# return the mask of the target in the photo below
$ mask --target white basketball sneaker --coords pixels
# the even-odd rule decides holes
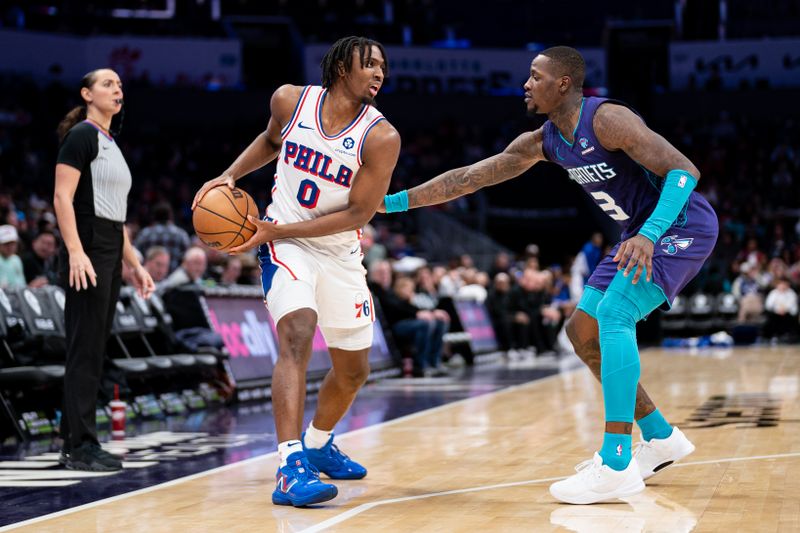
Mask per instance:
[[[673,463],[689,455],[695,450],[695,446],[691,443],[681,430],[673,426],[672,434],[667,439],[652,439],[648,441],[642,441],[636,444],[633,454],[638,464],[642,478],[646,480]]]
[[[635,458],[633,458],[626,469],[622,471],[616,471],[603,464],[600,455],[595,452],[593,458],[577,465],[575,469],[577,473],[566,479],[553,483],[550,487],[550,492],[554,498],[566,503],[575,504],[589,504],[607,501],[634,495],[644,490],[645,486],[643,481]]]

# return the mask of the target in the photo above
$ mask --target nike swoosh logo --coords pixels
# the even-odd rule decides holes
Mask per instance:
[[[302,120],[298,125],[299,128],[304,129],[314,129],[313,127],[305,126],[303,125]]]
[[[103,145],[102,148],[103,150],[107,150],[109,147],[110,146]]]
[[[561,156],[560,151],[560,145],[557,145],[556,148],[556,155],[558,159],[563,161],[565,158]]]

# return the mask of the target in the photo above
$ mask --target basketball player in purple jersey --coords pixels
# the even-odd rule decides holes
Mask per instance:
[[[718,222],[714,210],[701,195],[693,191],[700,176],[697,168],[665,139],[648,128],[638,114],[621,102],[582,95],[585,62],[577,50],[561,46],[547,49],[534,58],[525,88],[525,101],[529,114],[547,114],[547,122],[535,131],[522,134],[501,153],[471,165],[446,172],[419,186],[385,197],[387,213],[441,203],[520,175],[538,162],[548,160],[560,165],[622,229],[621,242],[603,259],[589,279],[578,308],[566,328],[578,354],[602,382],[605,406],[605,434],[601,450],[578,468],[577,474],[550,486],[552,496],[567,503],[588,504],[632,495],[644,489],[643,480],[692,452],[695,448],[680,430],[668,423],[639,384],[640,366],[634,326],[657,307],[668,307],[680,291],[697,273],[717,242]],[[631,443],[632,424],[635,418],[644,437],[633,458]]]
[[[368,471],[339,450],[334,443],[333,427],[344,415],[369,374],[368,354],[372,344],[374,313],[361,259],[360,236],[362,227],[372,218],[386,192],[400,151],[400,135],[373,105],[388,69],[384,50],[381,44],[366,38],[348,37],[335,42],[323,59],[322,86],[282,86],[275,91],[270,102],[271,115],[265,132],[259,135],[221,176],[205,183],[196,196],[193,206],[214,186],[234,187],[236,180],[277,158],[275,182],[264,222],[251,217],[258,230],[250,240],[229,252],[240,253],[258,246],[265,302],[277,327],[279,355],[272,378],[272,400],[280,460],[272,502],[278,505],[303,506],[327,501],[337,496],[337,487],[319,480],[319,470],[332,479],[360,479]],[[301,427],[304,411],[306,370],[312,351],[312,341],[318,324],[329,349],[333,366],[320,387],[316,414],[304,433]]]

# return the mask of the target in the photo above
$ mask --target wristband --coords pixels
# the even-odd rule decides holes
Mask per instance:
[[[406,189],[397,193],[389,195],[385,195],[384,200],[386,213],[403,212],[408,211],[408,194]]]
[[[697,184],[697,180],[685,170],[673,169],[667,173],[659,200],[653,212],[640,229],[639,233],[655,243],[675,221],[684,207],[691,193]]]

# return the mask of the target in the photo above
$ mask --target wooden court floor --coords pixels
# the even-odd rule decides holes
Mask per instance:
[[[310,509],[279,508],[269,503],[277,461],[275,455],[264,456],[41,521],[13,530],[20,532],[225,532],[356,531],[360,532],[477,531],[685,532],[692,531],[800,531],[800,350],[797,346],[688,353],[651,350],[642,353],[642,382],[668,419],[682,428],[698,449],[684,461],[652,478],[644,492],[623,502],[588,506],[556,504],[547,489],[551,482],[571,473],[573,467],[601,445],[603,411],[599,387],[585,368],[481,397],[469,399],[338,437],[340,446],[371,469],[366,480],[339,482],[340,495],[328,505]]]

